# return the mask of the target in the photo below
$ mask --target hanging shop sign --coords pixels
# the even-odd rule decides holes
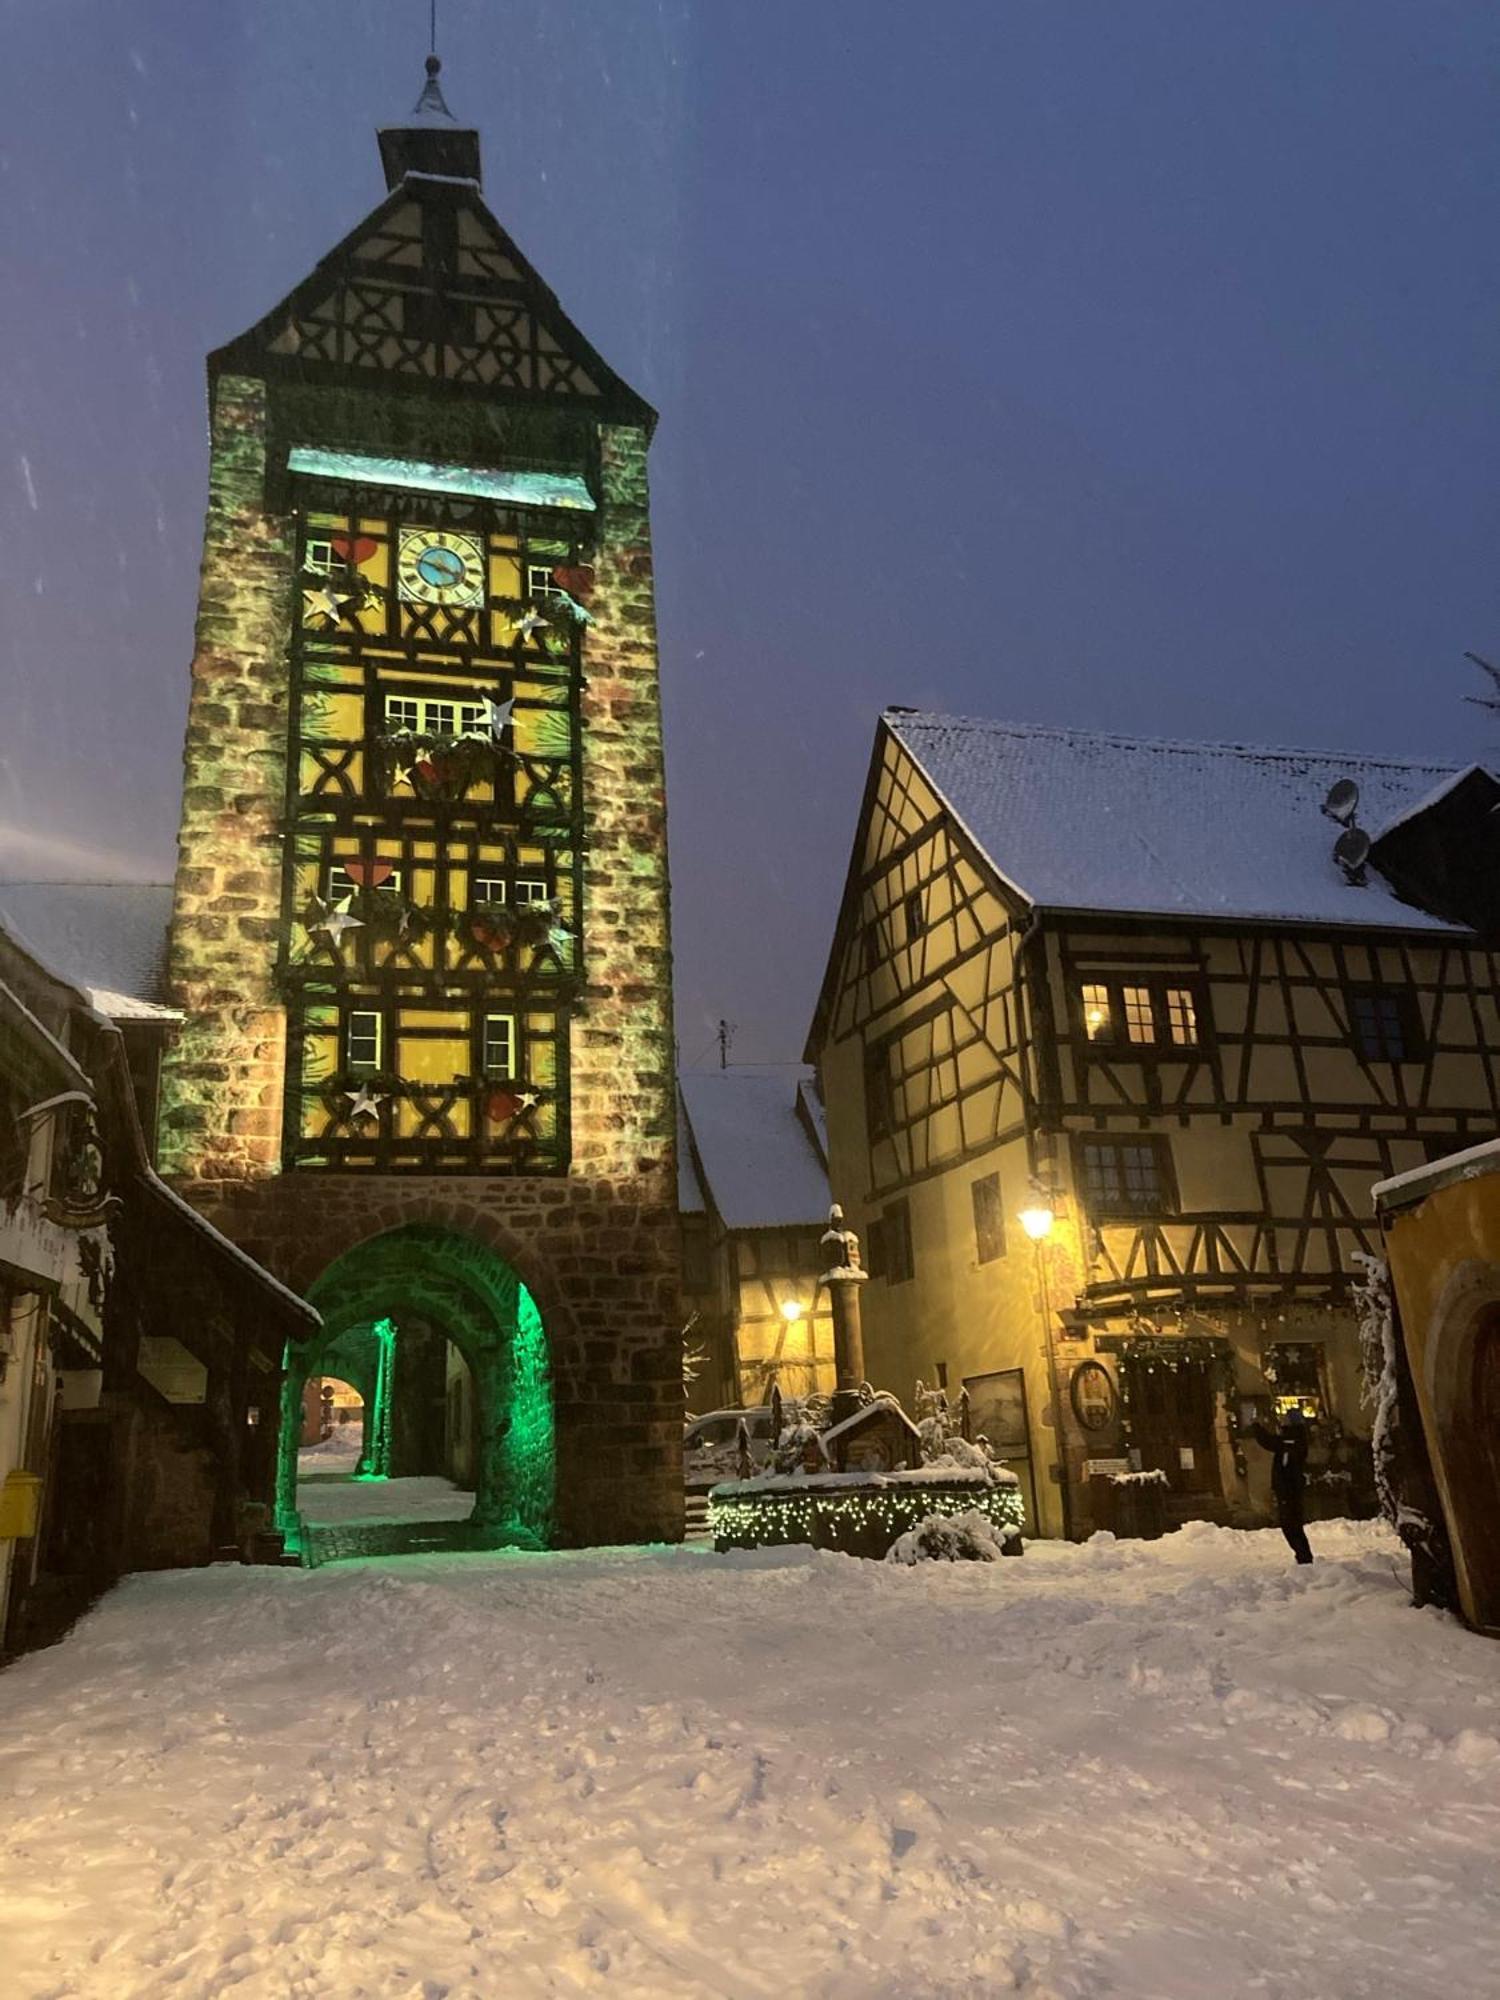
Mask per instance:
[[[1119,1397],[1115,1382],[1107,1368],[1099,1361],[1090,1359],[1080,1363],[1073,1372],[1069,1388],[1069,1397],[1074,1416],[1084,1431],[1099,1432],[1108,1429],[1117,1421],[1119,1413]]]

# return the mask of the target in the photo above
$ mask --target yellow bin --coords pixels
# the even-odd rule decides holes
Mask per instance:
[[[8,1474],[0,1484],[0,1540],[28,1538],[36,1534],[39,1519],[42,1482],[40,1475],[16,1469]]]

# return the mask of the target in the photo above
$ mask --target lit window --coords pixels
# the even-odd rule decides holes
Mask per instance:
[[[1085,1032],[1089,1041],[1101,1041],[1113,1039],[1113,1028],[1109,989],[1101,984],[1085,984],[1082,988],[1082,1003]]]
[[[487,1074],[513,1078],[515,1072],[515,1017],[507,1014],[485,1014],[483,1028],[483,1066]]]
[[[420,697],[388,695],[385,703],[386,725],[389,732],[406,731],[422,736],[447,737],[479,733],[484,727],[482,704],[429,699]]]
[[[1151,1141],[1087,1140],[1080,1143],[1079,1158],[1085,1199],[1090,1212],[1097,1215],[1129,1216],[1162,1214],[1167,1205],[1161,1151]]]
[[[1175,1045],[1184,1047],[1196,1045],[1198,1039],[1197,1016],[1193,994],[1187,988],[1166,988],[1164,996],[1165,1013],[1169,1039]]]
[[[352,1011],[348,1017],[346,1032],[346,1064],[352,1070],[378,1070],[381,1064],[382,1044],[382,1018],[377,1010]]]
[[[1150,1044],[1156,1039],[1151,990],[1144,986],[1126,985],[1121,990],[1122,1005],[1128,1040],[1135,1045]]]
[[[337,903],[358,893],[362,885],[356,883],[343,864],[332,864],[328,870],[326,899],[331,903]],[[376,887],[398,893],[403,887],[403,872],[399,866],[393,866]]]

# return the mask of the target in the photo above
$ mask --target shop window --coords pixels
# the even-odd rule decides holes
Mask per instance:
[[[1279,1418],[1294,1410],[1300,1410],[1308,1420],[1317,1420],[1327,1413],[1325,1348],[1322,1342],[1277,1342],[1266,1348],[1262,1368],[1272,1388],[1274,1414]]]
[[[973,1181],[971,1188],[977,1262],[982,1265],[999,1259],[1006,1252],[1005,1232],[1000,1180],[997,1172]]]

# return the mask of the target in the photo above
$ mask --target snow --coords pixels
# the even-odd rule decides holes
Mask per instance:
[[[542,506],[575,511],[594,511],[595,503],[585,481],[578,476],[541,472],[471,468],[294,445],[287,456],[290,472],[423,492],[476,497],[504,503]]]
[[[460,1489],[441,1476],[357,1480],[348,1474],[329,1474],[330,1458],[314,1455],[318,1448],[299,1454],[298,1510],[308,1525],[381,1522],[467,1520],[473,1511],[475,1494]]]
[[[885,722],[1000,874],[1031,904],[1052,909],[1359,926],[1463,934],[1458,928],[1398,900],[1371,870],[1366,888],[1352,887],[1331,856],[1338,828],[1321,813],[1322,800],[1337,779],[1352,778],[1360,787],[1359,821],[1369,829],[1400,817],[1459,774],[1439,764],[1252,746],[1156,741],[896,710],[885,712]]]
[[[721,1498],[746,1497],[771,1492],[792,1493],[814,1490],[836,1491],[846,1488],[881,1488],[905,1484],[936,1487],[967,1486],[982,1488],[1019,1485],[1018,1477],[999,1465],[982,1468],[951,1463],[929,1463],[916,1468],[901,1467],[885,1471],[867,1470],[808,1472],[799,1470],[787,1473],[767,1472],[743,1480],[735,1479],[723,1481],[712,1490]],[[825,1440],[832,1432],[817,1434]]]
[[[1472,1147],[1443,1156],[1374,1183],[1371,1193],[1376,1210],[1404,1206],[1451,1180],[1475,1178],[1500,1168],[1500,1140],[1489,1140]]]
[[[1048,2000],[1448,2000],[1492,1991],[1500,1909],[1500,1654],[1443,1614],[1409,1608],[1397,1546],[1378,1525],[1314,1524],[1315,1565],[1293,1566],[1279,1535],[1195,1526],[1155,1543],[1032,1544],[1022,1561],[890,1566],[792,1548],[727,1556],[664,1550],[420,1557],[287,1570],[223,1567],[129,1578],[65,1642],[0,1674],[6,1992],[17,2000],[478,2000],[593,1995],[609,2000],[983,2000],[1007,1992]]]
[[[0,921],[52,974],[82,990],[99,989],[98,1007],[107,1015],[116,1012],[110,1002],[122,996],[139,1001],[158,1001],[164,990],[167,931],[172,909],[172,888],[169,884],[35,882],[0,883]]]
[[[798,1078],[732,1070],[679,1073],[681,1100],[689,1132],[695,1170],[724,1225],[729,1229],[825,1225],[831,1201],[826,1168],[798,1111]]]

